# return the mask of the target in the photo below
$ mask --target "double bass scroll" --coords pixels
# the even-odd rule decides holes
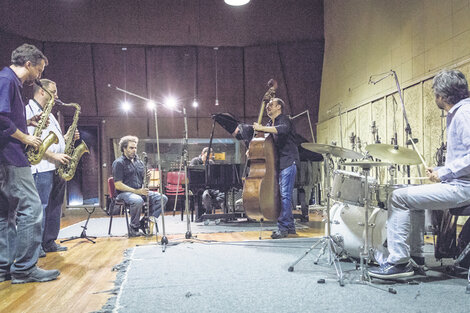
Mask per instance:
[[[265,136],[265,132],[255,132],[254,137],[251,141],[249,147],[248,160],[250,163],[250,169],[248,177],[246,177],[243,189],[243,203],[247,216],[254,219],[258,219],[277,220],[280,214],[281,206],[278,176],[278,167],[277,154],[272,134]],[[261,124],[264,112],[265,105],[274,98],[277,87],[277,82],[272,78],[268,83],[269,88],[263,98],[258,118],[258,124]]]

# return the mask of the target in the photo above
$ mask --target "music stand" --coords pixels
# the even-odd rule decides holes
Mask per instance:
[[[87,219],[85,223],[82,227],[83,229],[80,235],[81,236],[73,236],[69,238],[60,241],[60,243],[82,238],[86,239],[94,244],[96,242],[90,238],[96,239],[98,237],[94,236],[88,236],[86,233],[88,223],[91,216],[94,212],[96,208],[96,206],[92,205],[82,205],[80,206],[69,206],[69,208],[72,207],[84,208],[88,215]]]

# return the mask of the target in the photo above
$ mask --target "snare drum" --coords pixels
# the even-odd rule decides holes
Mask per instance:
[[[365,227],[364,223],[365,213],[365,208],[353,205],[336,202],[331,209],[331,234],[339,246],[345,249],[348,254],[355,258],[359,258],[365,242]],[[387,236],[386,231],[387,211],[383,209],[372,206],[369,210],[369,247],[374,250],[370,255],[372,257],[379,253],[382,254],[387,250],[384,246]]]
[[[365,176],[361,175],[357,173],[340,170],[334,170],[334,177],[331,195],[331,198],[337,201],[343,202],[354,205],[361,206],[365,205],[364,198],[365,200]],[[375,178],[368,176],[368,183],[369,191],[368,200],[372,199],[372,194],[375,194],[375,190],[377,185]]]

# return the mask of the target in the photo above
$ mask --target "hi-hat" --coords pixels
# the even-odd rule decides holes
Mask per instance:
[[[370,144],[372,145],[367,145],[365,149],[370,153],[373,157],[396,164],[409,165],[414,165],[422,163],[417,152],[411,149],[406,148],[393,145],[385,144]]]
[[[356,166],[360,167],[364,169],[370,169],[371,167],[382,166],[387,166],[391,165],[391,163],[385,162],[379,162],[367,160],[363,160],[361,161],[349,162],[341,163],[341,165],[348,166]]]
[[[330,154],[336,157],[338,157],[348,159],[362,159],[364,156],[360,153],[356,152],[356,151],[340,147],[326,144],[308,143],[302,143],[301,146],[306,149],[317,153],[324,154]]]

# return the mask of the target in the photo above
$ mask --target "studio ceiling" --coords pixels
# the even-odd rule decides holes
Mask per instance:
[[[0,26],[4,31],[40,41],[153,45],[175,46],[186,45],[209,46],[246,46],[271,43],[323,39],[323,0],[253,0],[247,5],[240,7],[232,7],[225,4],[223,0],[52,0],[2,0]]]

